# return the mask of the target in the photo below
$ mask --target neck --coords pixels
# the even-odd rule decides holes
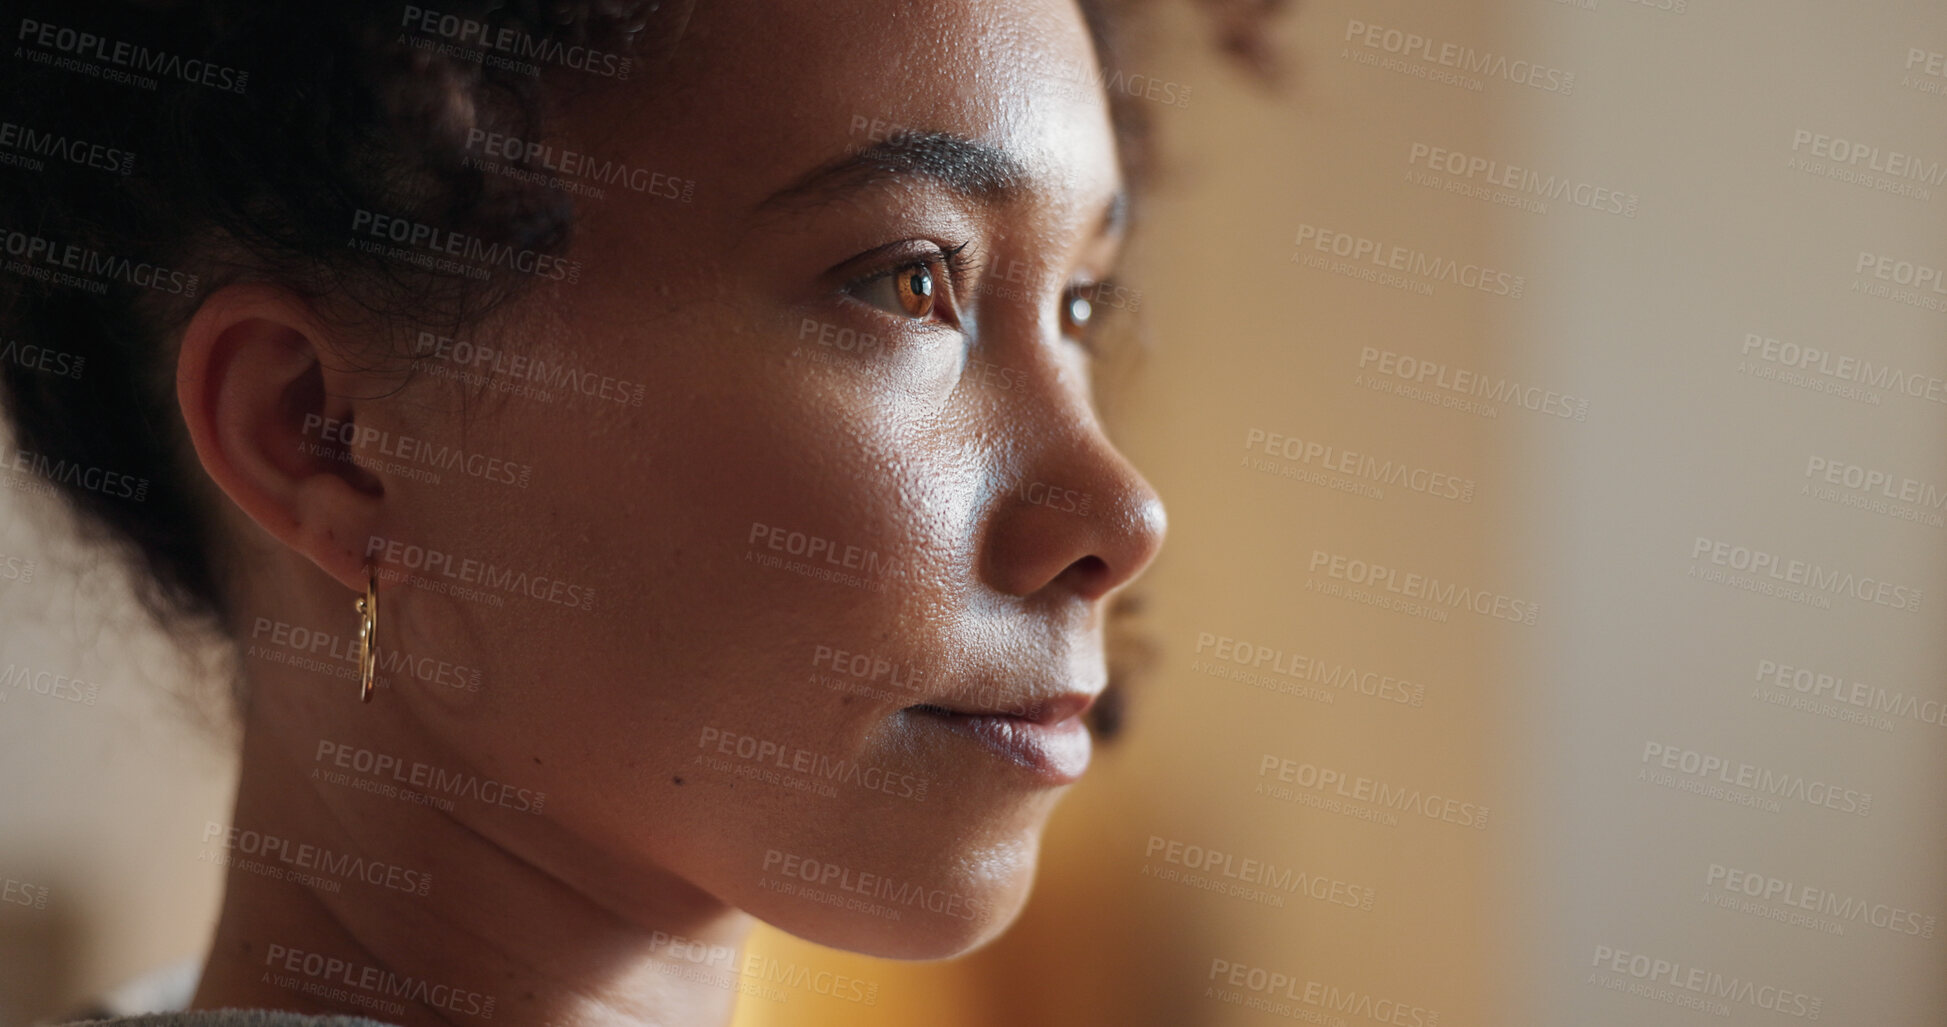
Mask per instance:
[[[245,734],[234,826],[209,825],[204,852],[230,866],[223,909],[192,1009],[263,1008],[354,1014],[407,1027],[453,1024],[718,1025],[729,1023],[737,991],[737,954],[753,920],[679,878],[609,861],[540,814],[489,794],[499,785],[441,787],[473,773],[444,755],[429,755],[404,716],[386,716],[380,705],[407,697],[384,689],[369,707],[356,703],[356,683],[291,670],[258,676]]]

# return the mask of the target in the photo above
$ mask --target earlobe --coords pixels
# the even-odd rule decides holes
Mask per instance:
[[[358,544],[376,523],[384,488],[377,478],[353,463],[360,407],[368,401],[356,398],[355,374],[334,369],[335,340],[307,302],[288,290],[267,284],[231,285],[208,296],[184,330],[177,367],[177,397],[200,465],[220,490],[265,532],[352,589],[365,588],[364,557]]]

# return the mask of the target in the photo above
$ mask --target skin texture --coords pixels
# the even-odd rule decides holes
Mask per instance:
[[[1064,289],[1109,275],[1118,243],[1108,212],[1121,185],[1105,103],[1080,70],[1096,64],[1080,14],[1064,0],[959,5],[860,0],[792,6],[728,0],[701,5],[671,64],[649,80],[576,96],[550,125],[561,146],[695,182],[690,203],[618,189],[581,203],[578,282],[545,282],[460,337],[514,353],[550,355],[643,390],[641,404],[570,394],[541,399],[454,382],[433,358],[410,378],[370,362],[371,339],[275,285],[232,285],[211,294],[184,331],[177,378],[185,419],[235,548],[233,587],[250,688],[236,826],[431,876],[427,895],[354,878],[334,892],[235,870],[195,1008],[246,1006],[361,1012],[404,1024],[474,1021],[536,1023],[725,1023],[735,997],[721,982],[668,974],[695,965],[669,937],[736,949],[756,917],[821,944],[897,958],[948,958],[995,938],[1028,897],[1042,826],[1063,789],[911,707],[920,703],[1071,719],[1103,685],[1102,622],[1109,597],[1153,559],[1165,533],[1161,502],[1101,432],[1088,390],[1088,351],[1062,318]],[[302,629],[330,633],[337,666],[348,666],[369,554],[381,577],[379,648],[420,662],[386,674],[371,705],[358,704],[356,681],[285,662]],[[986,147],[956,183],[917,173],[812,175],[831,161],[902,134],[891,126]],[[290,951],[346,961],[337,986],[371,968],[458,990],[407,995],[403,1014],[295,990]],[[921,322],[904,316],[890,279],[857,280],[965,243],[965,270],[936,276],[937,308]],[[447,468],[423,481],[405,438],[526,467],[526,487]],[[407,544],[529,575],[534,596],[425,569]],[[809,866],[828,894],[876,902],[876,913],[791,894]],[[449,810],[353,786],[371,778],[445,797]],[[320,430],[327,417],[384,442],[336,443]],[[833,581],[766,562],[797,559],[862,579]],[[837,653],[865,654],[865,677],[848,676]],[[493,783],[457,794],[428,775]]]

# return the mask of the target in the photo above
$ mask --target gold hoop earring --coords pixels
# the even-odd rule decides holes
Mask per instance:
[[[376,586],[376,573],[373,565],[367,564],[368,581],[365,595],[355,599],[355,609],[360,614],[359,635],[359,667],[361,678],[360,702],[369,703],[373,694],[376,664],[378,605]]]

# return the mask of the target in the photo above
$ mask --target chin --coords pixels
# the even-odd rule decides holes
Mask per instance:
[[[1031,839],[1000,863],[969,853],[951,869],[939,868],[929,875],[919,868],[903,880],[853,872],[841,867],[775,859],[751,900],[743,904],[743,910],[794,936],[824,946],[881,958],[922,961],[949,959],[975,950],[1001,936],[1022,912],[1031,891],[1038,839]]]
[[[762,919],[795,936],[819,945],[879,958],[918,961],[944,960],[968,954],[999,938],[1015,922],[1025,905],[1025,893],[1018,898],[1010,897],[982,907],[970,916],[937,914],[902,908],[899,921],[877,915],[836,909],[822,913],[798,909],[777,911],[777,917],[763,915],[771,911],[750,910]]]

